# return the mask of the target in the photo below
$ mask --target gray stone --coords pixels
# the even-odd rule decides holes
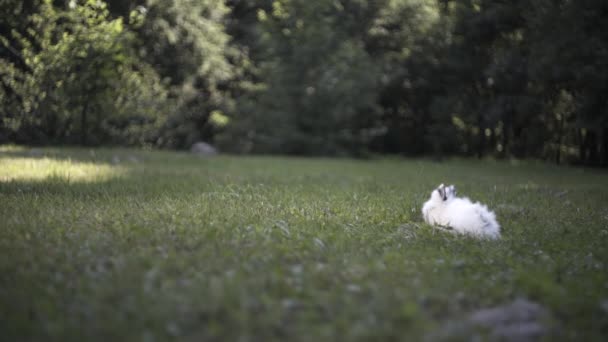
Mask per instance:
[[[34,148],[33,147],[30,151],[29,149],[28,155],[31,157],[42,157],[44,156],[44,152],[42,150]]]
[[[547,337],[552,333],[549,325],[551,321],[550,312],[539,304],[523,299],[517,299],[510,303],[494,307],[481,309],[473,312],[464,318],[446,321],[441,329],[426,336],[425,341],[440,341],[456,339],[473,340],[481,338],[479,334],[483,331],[490,340],[505,341],[537,341]]]
[[[190,150],[193,153],[202,156],[212,156],[218,154],[218,152],[216,148],[209,144],[204,142],[198,142],[194,144],[193,144]]]
[[[137,157],[133,155],[129,155],[128,157],[128,161],[132,163],[140,163],[140,159]]]
[[[600,308],[605,312],[603,313],[607,313],[608,315],[608,300],[604,300],[600,303]]]
[[[496,326],[502,324],[506,324],[514,322],[526,322],[537,319],[545,314],[545,310],[539,304],[528,301],[524,299],[518,299],[509,304],[492,308],[481,309],[471,314],[470,319],[473,323],[485,326]]]
[[[511,303],[500,306],[478,310],[469,316],[469,320],[473,325],[483,327],[487,329],[492,337],[498,339],[506,341],[535,341],[548,334],[548,330],[543,324],[549,319],[549,312],[539,304],[523,299],[517,299]]]
[[[497,326],[492,331],[491,336],[503,341],[536,341],[541,339],[547,333],[547,329],[537,322],[519,322],[506,325]]]

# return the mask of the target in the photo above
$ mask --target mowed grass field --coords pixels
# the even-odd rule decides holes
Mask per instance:
[[[206,159],[183,153],[111,149],[34,149],[0,146],[0,341],[189,341],[220,340],[257,341],[431,340],[484,338],[492,335],[482,329],[459,328],[471,313],[524,299],[542,306],[548,314],[542,323],[550,340],[601,340],[608,335],[608,173],[603,170],[577,169],[530,162],[446,161],[391,159],[358,160],[220,156]],[[419,210],[432,191],[441,182],[455,184],[460,194],[485,203],[495,211],[503,230],[501,241],[487,241],[458,235],[424,224]]]

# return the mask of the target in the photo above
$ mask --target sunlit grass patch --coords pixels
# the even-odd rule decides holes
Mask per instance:
[[[63,160],[48,158],[47,157],[39,158],[5,157],[0,155],[0,182],[21,181],[37,181],[50,180],[72,182],[99,182],[104,181],[121,176],[125,173],[124,167],[107,164],[90,162],[74,161],[69,159]]]
[[[6,144],[4,145],[0,145],[0,153],[5,152],[3,153],[10,152],[22,152],[27,151],[27,148],[23,146],[17,145]]]

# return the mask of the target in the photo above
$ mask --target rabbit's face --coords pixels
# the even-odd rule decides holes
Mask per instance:
[[[440,184],[432,193],[431,196],[431,200],[435,201],[436,202],[444,202],[456,197],[456,190],[454,185],[446,186],[444,184]]]
[[[431,200],[435,201],[436,202],[442,202],[447,200],[447,195],[446,190],[447,188],[443,185],[445,184],[441,184],[432,192],[431,196]]]

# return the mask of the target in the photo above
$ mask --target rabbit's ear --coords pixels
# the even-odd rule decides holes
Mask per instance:
[[[455,187],[454,185],[450,185],[449,188],[452,195],[456,195],[457,192]]]

